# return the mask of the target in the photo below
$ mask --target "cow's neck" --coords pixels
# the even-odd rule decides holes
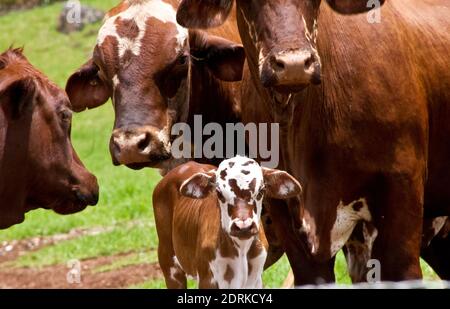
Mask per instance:
[[[28,168],[28,157],[27,159],[28,149],[29,125],[24,125],[28,121],[20,121],[9,123],[4,120],[0,112],[0,147],[0,227],[9,225],[12,223],[18,223],[23,220],[23,216],[25,204]]]
[[[237,92],[237,87],[236,83],[226,83],[221,81],[216,78],[202,65],[194,64],[192,70],[189,109],[188,123],[193,125],[193,117],[196,115],[203,115],[203,123],[216,122],[221,124],[230,123],[235,123],[239,121],[236,110],[237,102],[238,99],[236,98]]]

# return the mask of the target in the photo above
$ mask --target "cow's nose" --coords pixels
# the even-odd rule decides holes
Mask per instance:
[[[88,205],[93,206],[97,204],[99,199],[99,195],[97,190],[97,192],[89,193],[83,193],[80,191],[76,191],[76,196],[79,202],[84,205]]]
[[[265,87],[281,86],[288,87],[303,87],[311,83],[314,84],[319,84],[321,80],[320,77],[320,63],[318,57],[315,52],[309,51],[290,51],[286,52],[275,53],[269,56],[261,72],[261,81]]]
[[[155,161],[154,163],[168,159],[170,154],[170,150],[168,145],[160,131],[146,127],[132,130],[124,130],[118,129],[113,132],[110,143],[110,149],[114,166],[115,165],[130,165],[152,163],[151,161]]]

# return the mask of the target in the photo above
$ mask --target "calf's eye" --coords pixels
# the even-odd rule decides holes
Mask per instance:
[[[182,56],[178,57],[177,62],[178,65],[183,65],[187,64],[188,60],[188,56],[186,55],[180,55]]]

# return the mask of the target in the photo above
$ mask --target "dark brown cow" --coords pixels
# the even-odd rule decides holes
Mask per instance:
[[[371,252],[348,257],[349,262],[364,265],[368,256],[381,262],[381,280],[415,279],[422,277],[419,262],[423,214],[430,218],[449,215],[450,209],[450,162],[450,146],[444,142],[450,135],[450,127],[447,120],[450,114],[450,75],[448,55],[450,51],[449,0],[386,1],[380,12],[381,23],[370,23],[366,14],[348,16],[337,14],[324,1],[276,0],[237,0],[237,20],[257,94],[258,100],[241,99],[251,107],[242,106],[244,121],[255,121],[258,108],[269,111],[274,120],[282,123],[283,167],[304,184],[301,221],[315,260],[327,262],[350,240],[354,246],[359,239],[359,248],[365,248]],[[201,0],[184,0],[180,6],[178,20],[182,25],[200,27],[219,24],[225,18],[232,1],[208,1],[213,10],[199,11]],[[297,285],[305,281],[301,268],[309,266],[301,260],[302,237],[289,225],[288,212],[281,213],[281,207],[271,207],[272,215],[293,267]],[[327,2],[342,13],[360,12],[368,2],[336,0]],[[277,62],[278,54],[298,52],[287,61]],[[355,280],[362,280],[365,268],[352,274]],[[313,84],[321,67],[321,86]]]
[[[69,214],[81,211],[89,205],[95,205],[98,200],[98,187],[96,178],[85,169],[72,146],[70,139],[71,119],[71,105],[65,92],[49,80],[29,63],[20,49],[10,49],[0,55],[0,228],[6,228],[22,222],[26,212],[39,208],[51,209],[60,214]]]
[[[216,122],[221,124],[238,122],[239,83],[229,82],[242,80],[242,70],[245,57],[243,47],[234,41],[239,42],[239,36],[234,22],[230,22],[234,30],[226,25],[214,31],[225,38],[199,31],[189,31],[176,23],[176,13],[177,1],[162,1],[158,0],[138,1],[123,1],[119,6],[111,10],[99,32],[93,58],[69,79],[66,89],[77,111],[98,106],[112,98],[115,110],[116,118],[110,145],[111,153],[114,164],[124,164],[131,168],[154,167],[171,169],[171,128],[174,123],[186,122],[192,126],[194,114],[202,115],[204,122]]]
[[[218,167],[190,162],[174,169],[166,175],[154,190],[153,199],[155,218],[159,240],[158,255],[168,288],[186,288],[186,276],[197,278],[200,288],[262,288],[262,275],[267,253],[267,245],[260,221],[264,196],[284,199],[297,195],[301,192],[301,186],[294,178],[285,172],[271,169],[261,168],[255,161],[245,157],[238,156],[222,162]]]

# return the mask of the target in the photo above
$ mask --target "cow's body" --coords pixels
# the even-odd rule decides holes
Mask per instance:
[[[292,177],[283,172],[261,168],[255,161],[242,157],[237,157],[222,162],[218,167],[190,162],[175,168],[165,176],[155,189],[153,196],[154,211],[159,240],[158,254],[161,267],[164,273],[168,288],[186,288],[186,276],[197,278],[200,288],[262,288],[262,275],[267,253],[267,245],[260,221],[264,193],[270,196],[276,195],[279,199],[299,192],[300,186]],[[201,186],[193,185],[200,174],[203,179],[196,182]],[[206,189],[209,193],[202,193]]]
[[[0,55],[0,228],[5,228],[22,222],[26,212],[39,208],[53,209],[56,213],[67,214],[78,212],[90,205],[96,205],[98,198],[98,185],[95,177],[86,170],[72,146],[70,139],[71,117],[71,106],[66,93],[31,65],[19,49],[10,49]]]
[[[449,0],[435,1],[388,1],[381,9],[381,23],[369,23],[365,14],[350,16],[336,14],[324,2],[320,6],[317,23],[308,16],[303,21],[306,37],[304,43],[317,48],[322,68],[321,85],[299,85],[307,88],[297,93],[284,95],[264,86],[264,60],[254,35],[255,20],[245,1],[237,1],[238,23],[258,96],[250,101],[244,97],[242,114],[245,122],[251,122],[268,116],[257,114],[260,104],[264,105],[263,111],[269,110],[274,120],[281,123],[282,166],[304,184],[302,225],[315,261],[319,262],[310,278],[301,270],[314,263],[308,258],[305,264],[302,237],[288,219],[292,212],[272,213],[275,228],[282,239],[296,277],[296,284],[314,281],[314,276],[332,280],[332,258],[344,245],[348,244],[347,256],[354,281],[365,280],[367,257],[378,259],[381,264],[381,280],[415,279],[421,277],[419,261],[423,215],[431,218],[449,215],[450,196],[448,191],[450,170],[448,161],[450,146],[444,142],[450,135],[447,119],[450,114],[450,80],[448,55],[450,50]],[[268,25],[263,31],[277,33],[279,25]],[[280,34],[270,36],[285,43],[290,41]],[[311,9],[298,4],[299,12]],[[320,1],[310,1],[312,8]]]

